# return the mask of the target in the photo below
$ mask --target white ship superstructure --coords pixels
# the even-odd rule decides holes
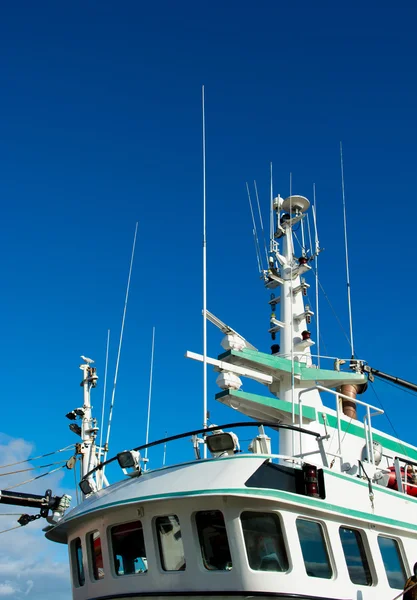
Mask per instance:
[[[126,451],[105,462],[99,462],[106,449],[96,447],[97,430],[91,414],[90,393],[98,378],[88,359],[83,365],[84,405],[73,413],[82,420],[82,480],[83,502],[63,516],[58,511],[46,533],[47,539],[68,545],[74,600],[98,600],[168,598],[259,598],[353,600],[392,599],[400,593],[417,559],[417,448],[373,427],[382,410],[364,401],[369,374],[375,372],[357,357],[335,359],[323,369],[312,355],[313,339],[308,327],[314,315],[306,300],[311,257],[294,255],[293,226],[302,221],[310,203],[303,196],[278,197],[273,201],[274,219],[268,266],[262,276],[269,295],[272,354],[258,351],[240,335],[210,314],[210,318],[224,331],[223,352],[216,358],[204,358],[217,371],[220,390],[215,400],[234,409],[234,423],[188,432]],[[141,451],[185,436],[192,439],[195,453],[191,461],[158,469],[143,469]],[[127,477],[109,486],[103,471],[107,463],[117,460]],[[259,394],[241,391],[242,377],[259,382]],[[270,430],[279,430],[279,449],[271,448]],[[245,448],[238,438],[250,431],[251,443]],[[235,418],[238,412],[253,420],[245,423]],[[203,361],[200,355],[188,351],[188,357]],[[203,459],[202,445],[207,445],[209,458]]]

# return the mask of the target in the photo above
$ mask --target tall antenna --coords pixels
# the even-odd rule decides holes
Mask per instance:
[[[147,423],[146,432],[146,439],[145,443],[148,444],[149,440],[150,417],[151,405],[152,392],[153,374],[154,354],[155,338],[155,327],[153,327],[152,334],[152,347],[151,354],[150,377],[149,385],[148,402]],[[148,454],[148,449],[146,446],[145,453],[144,470],[147,470]]]
[[[203,84],[202,89],[202,148],[203,170],[203,427],[207,429],[207,283],[206,279],[207,273],[207,251],[206,228],[206,143],[205,120],[205,89]],[[207,447],[204,443],[204,458],[207,458]]]
[[[101,425],[100,431],[99,454],[99,461],[101,456],[102,446],[102,442],[104,426],[104,416],[105,408],[106,392],[107,384],[108,362],[109,349],[110,337],[110,328],[107,332],[107,340],[106,347],[105,366],[104,376],[103,393],[102,408]],[[101,480],[101,475],[100,478]]]
[[[130,286],[135,250],[138,226],[138,222],[136,222],[133,244],[130,263],[127,285],[124,306],[121,327],[119,342],[113,386],[109,417],[108,425],[103,462],[106,460],[108,452],[108,446],[109,442],[112,419],[114,405],[118,374],[120,359],[123,337],[126,314],[129,294]],[[104,476],[104,467],[103,469],[103,478]]]
[[[346,261],[346,270],[347,288],[348,304],[349,322],[350,334],[351,356],[354,357],[354,349],[353,332],[352,315],[350,283],[349,261],[348,256],[348,246],[347,229],[346,212],[345,193],[344,176],[343,155],[342,142],[340,142],[340,158],[341,170],[342,192],[344,227],[345,253]]]
[[[315,240],[314,261],[315,259],[315,297],[316,319],[316,345],[318,358],[317,359],[319,369],[320,367],[320,334],[319,311],[319,288],[318,265],[318,256],[320,252],[320,248],[318,236],[317,222],[316,203],[316,190],[315,183],[313,183],[313,204],[312,209]]]
[[[270,162],[270,252],[273,252],[274,230],[274,220],[273,197],[273,171],[272,162]]]

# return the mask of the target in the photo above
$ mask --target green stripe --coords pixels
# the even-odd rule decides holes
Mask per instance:
[[[417,525],[398,520],[380,516],[367,512],[342,507],[309,497],[299,495],[288,492],[268,489],[248,488],[222,488],[210,490],[196,490],[137,497],[119,501],[111,502],[103,505],[98,508],[93,508],[77,515],[68,518],[65,522],[82,517],[88,514],[117,506],[154,500],[160,500],[172,498],[181,498],[198,496],[229,495],[239,495],[253,497],[262,497],[266,499],[272,498],[287,501],[293,504],[298,504],[308,506],[320,511],[326,511],[363,520],[413,531],[417,531]]]
[[[386,437],[382,434],[376,433],[374,429],[372,435],[374,441],[379,442],[384,448],[392,451],[396,454],[404,455],[413,460],[417,460],[417,450],[407,444],[407,445],[395,440]],[[348,433],[356,436],[365,439],[365,435],[364,428],[360,427],[352,422],[340,419],[341,430]],[[324,411],[323,411],[326,417],[326,423],[332,428],[337,429],[337,417],[330,415]],[[323,412],[318,412],[318,420],[320,424],[324,424]]]
[[[292,404],[286,401],[273,397],[268,397],[261,395],[235,390],[225,390],[215,395],[215,399],[220,401],[226,397],[235,398],[238,400],[242,400],[270,408],[290,414],[292,413]],[[312,406],[302,405],[302,413],[304,418],[314,421],[316,420],[316,411]],[[299,404],[294,404],[294,411],[295,415],[299,416]]]

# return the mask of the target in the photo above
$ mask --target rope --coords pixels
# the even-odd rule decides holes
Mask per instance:
[[[51,471],[44,473],[32,478],[22,482],[9,487],[4,489],[4,491],[7,491],[26,484],[39,479],[46,476],[65,468],[65,464],[61,466],[56,468],[51,470]]]
[[[34,457],[30,457],[20,461],[15,462],[0,466],[0,469],[6,468],[27,462],[29,462],[53,455],[54,454],[66,451],[75,447],[75,443],[70,445],[64,448],[51,452],[41,455]]]
[[[21,525],[18,525],[13,527],[0,531],[0,535],[1,534],[11,531],[15,529],[20,529],[21,527]]]
[[[3,476],[13,475],[19,473],[25,472],[32,471],[45,468],[59,464],[66,464],[67,461],[58,461],[46,465],[42,465],[40,466],[17,470],[12,472],[0,473],[0,477]]]

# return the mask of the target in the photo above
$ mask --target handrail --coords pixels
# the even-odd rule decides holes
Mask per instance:
[[[217,425],[212,428],[201,428],[172,436],[163,438],[150,443],[141,445],[134,448],[132,450],[138,451],[187,437],[221,429],[227,429],[243,427],[264,426],[270,427],[278,430],[282,429],[298,431],[305,434],[320,438],[320,434],[309,430],[292,425],[288,425],[265,421],[257,421],[255,422],[238,422],[220,425]],[[98,464],[83,477],[81,481],[88,479],[94,472],[103,469],[103,467],[117,459],[117,453],[115,456]]]

